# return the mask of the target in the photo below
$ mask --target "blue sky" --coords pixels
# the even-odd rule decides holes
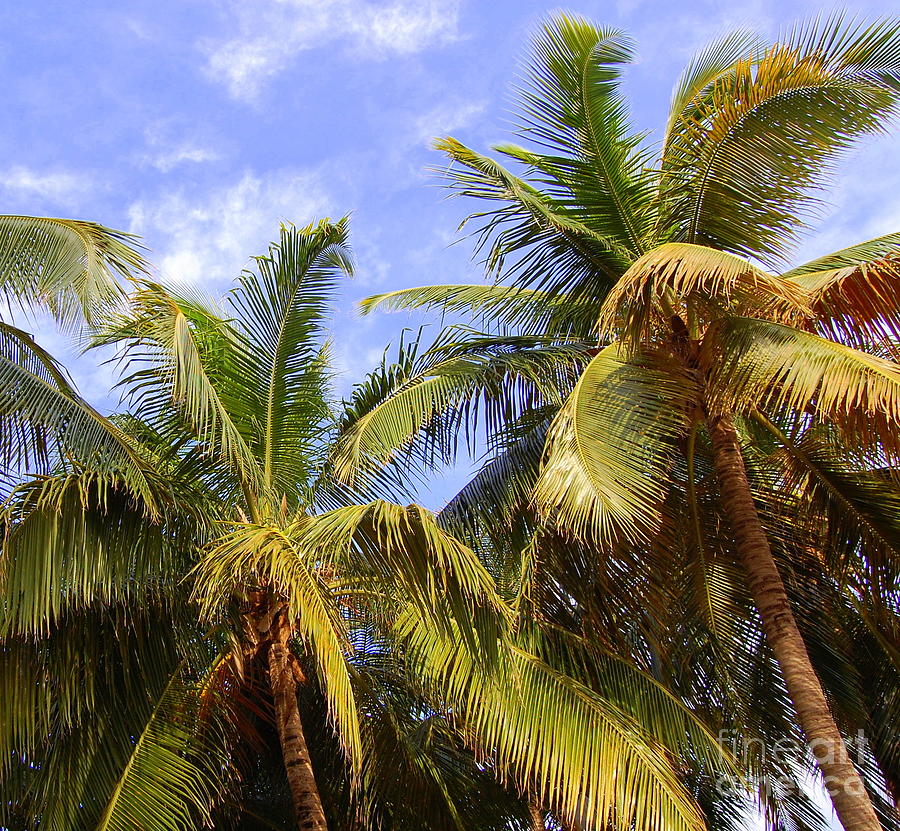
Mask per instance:
[[[83,217],[141,234],[163,279],[218,293],[276,234],[281,220],[299,223],[350,212],[359,273],[347,286],[334,320],[334,341],[344,389],[361,376],[404,325],[417,325],[422,318],[396,314],[359,318],[354,303],[364,295],[414,284],[478,280],[467,241],[451,246],[466,205],[445,199],[429,167],[442,161],[428,146],[432,137],[449,133],[480,150],[508,138],[510,90],[530,33],[554,7],[529,0],[486,3],[473,0],[153,0],[57,2],[36,0],[0,6],[0,72],[7,116],[0,128],[0,193],[5,211]],[[652,128],[661,125],[672,85],[689,56],[712,36],[739,25],[771,35],[793,20],[835,8],[793,0],[740,2],[612,2],[575,2],[566,9],[633,34],[640,58],[626,76],[638,126]],[[824,253],[852,240],[900,229],[900,140],[897,133],[866,142],[844,165],[824,212],[820,231],[804,245],[804,254]],[[103,404],[114,372],[92,358],[69,361],[82,391]],[[854,3],[853,11],[866,17],[897,12],[891,0]],[[42,325],[41,337],[50,348],[65,352],[60,337]]]

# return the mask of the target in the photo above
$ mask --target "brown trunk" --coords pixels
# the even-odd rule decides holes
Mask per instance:
[[[528,802],[530,825],[530,831],[546,831],[546,826],[543,812],[538,802],[534,797],[530,797]]]
[[[272,642],[268,651],[269,679],[274,701],[276,721],[287,777],[291,792],[298,830],[303,831],[327,831],[327,825],[300,717],[297,695],[297,683],[291,664],[291,660],[288,645],[279,638]]]
[[[836,813],[846,831],[881,831],[881,827],[862,781],[851,760],[846,746],[831,713],[820,682],[813,667],[789,604],[788,598],[755,507],[747,478],[739,441],[733,424],[727,416],[708,420],[713,450],[715,468],[725,511],[729,521],[737,549],[747,575],[749,588],[762,621],[765,635],[779,665],[801,726],[823,776]]]

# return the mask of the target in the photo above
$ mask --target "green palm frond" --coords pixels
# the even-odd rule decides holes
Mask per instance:
[[[528,331],[541,331],[547,334],[591,336],[597,313],[597,304],[579,302],[564,295],[544,292],[538,290],[492,284],[458,284],[425,286],[394,291],[365,298],[360,305],[363,315],[378,310],[436,309],[446,314],[469,312],[485,321],[504,326],[516,326]]]
[[[441,525],[456,533],[469,537],[482,538],[486,535],[492,539],[491,547],[499,547],[500,538],[509,532],[515,515],[529,506],[533,489],[538,478],[549,422],[552,416],[548,413],[528,432],[515,438],[484,462],[469,482],[446,503],[437,516]]]
[[[772,322],[740,317],[730,317],[722,320],[708,350],[717,352],[711,370],[707,400],[713,412],[741,411],[755,405],[766,411],[777,411],[784,407],[801,412],[809,410],[818,418],[831,421],[864,448],[896,454],[898,450],[896,425],[900,419],[900,367],[895,363],[791,327]]]
[[[3,693],[1,739],[4,743],[0,774],[0,789],[6,798],[0,808],[0,815],[15,805],[40,826],[62,830],[95,827],[134,751],[136,740],[145,730],[167,687],[191,697],[192,683],[182,668],[187,663],[207,661],[207,647],[173,592],[162,601],[152,591],[142,598],[132,597],[128,603],[102,604],[65,612],[46,635],[5,635],[0,642],[0,687]],[[192,748],[201,751],[196,742],[182,742],[184,728],[193,734],[198,710],[187,700],[174,725],[177,731],[168,747],[173,753],[184,752],[187,766],[213,764],[212,745],[203,748],[204,754],[190,761]],[[172,799],[181,799],[183,792],[173,791]],[[183,810],[190,811],[188,797]]]
[[[54,359],[27,334],[7,324],[0,325],[0,471],[6,476],[33,471],[46,471],[60,464],[69,471],[83,473],[84,482],[91,480],[122,483],[141,498],[150,514],[159,511],[157,488],[153,471],[137,445],[111,421],[101,415],[77,394]]]
[[[6,599],[0,612],[0,637],[11,632],[47,633],[67,611],[124,601],[147,593],[161,593],[180,578],[192,545],[202,538],[203,524],[191,516],[189,505],[178,509],[167,504],[165,513],[154,517],[121,480],[103,480],[90,473],[83,476],[75,475],[40,478],[23,484],[14,495],[0,558],[0,586]],[[165,501],[174,499],[170,491]]]
[[[136,237],[92,222],[67,219],[0,215],[0,296],[14,304],[47,307],[59,323],[71,327],[83,321],[94,325],[123,300],[124,293],[116,277],[128,277],[147,270],[147,264],[135,247]]]
[[[696,398],[696,381],[681,367],[661,353],[648,353],[628,358],[620,345],[614,344],[600,352],[583,372],[576,387],[549,430],[545,460],[534,492],[537,505],[556,525],[581,537],[607,543],[621,534],[637,540],[659,527],[667,476],[677,439],[687,432],[690,402]]]
[[[418,505],[402,506],[381,501],[341,508],[299,522],[294,538],[299,549],[338,565],[341,571],[367,578],[386,588],[392,586],[434,626],[445,629],[454,622],[457,628],[469,641],[490,644],[494,641],[498,622],[507,613],[490,576],[473,552],[441,528],[431,513]]]
[[[573,215],[559,200],[510,172],[496,161],[475,152],[450,137],[437,141],[435,147],[463,167],[451,167],[443,173],[450,188],[458,195],[504,203],[502,207],[473,214],[462,223],[461,228],[475,222],[476,253],[485,252],[487,270],[505,280],[515,280],[517,284],[554,291],[563,290],[572,295],[587,296],[595,291],[598,281],[610,286],[630,259],[623,242],[587,226],[577,215]],[[522,151],[504,146],[503,151],[510,155],[521,156]]]
[[[756,60],[737,61],[683,117],[670,133],[662,163],[664,195],[661,227],[676,227],[675,240],[703,244],[770,261],[783,255],[802,227],[803,209],[810,188],[819,182],[836,157],[861,135],[874,132],[895,107],[900,64],[900,27],[886,20],[861,31],[836,18],[808,30],[796,32],[784,42],[770,47]]]
[[[209,822],[211,809],[221,798],[221,780],[227,775],[223,769],[227,762],[212,742],[203,740],[207,737],[201,723],[201,704],[194,690],[183,683],[180,666],[160,696],[141,733],[135,738],[133,747],[96,827],[98,831],[136,831],[141,828],[150,831],[174,831]]]
[[[713,41],[693,57],[679,79],[673,91],[669,116],[663,140],[663,157],[670,137],[681,123],[690,120],[699,104],[712,92],[716,81],[731,72],[736,62],[758,54],[765,48],[757,35],[739,29]]]
[[[560,189],[569,190],[568,200],[583,223],[605,237],[615,240],[633,256],[643,253],[649,215],[648,202],[652,191],[644,172],[645,156],[639,149],[641,137],[631,132],[625,101],[619,89],[620,68],[632,60],[632,42],[621,32],[597,27],[583,19],[562,14],[546,22],[533,41],[531,60],[526,68],[524,88],[519,90],[519,132],[553,154],[545,158],[540,171],[558,178]]]
[[[892,233],[855,244],[823,256],[814,259],[791,269],[781,275],[785,279],[796,279],[815,272],[832,271],[860,265],[870,261],[882,259],[900,251],[900,233]],[[802,285],[804,280],[798,280]]]
[[[327,373],[322,330],[339,276],[353,274],[346,218],[336,223],[325,221],[302,228],[282,226],[279,242],[271,245],[267,255],[255,259],[255,271],[245,271],[228,298],[243,336],[240,349],[235,350],[234,371],[240,378],[240,386],[232,392],[244,419],[258,422],[258,438],[251,443],[254,454],[260,461],[265,488],[293,500],[299,485],[307,480],[316,461],[322,428],[328,414],[325,395]]]
[[[352,481],[357,471],[376,467],[401,455],[398,451],[417,454],[426,465],[453,459],[460,435],[472,437],[481,419],[491,430],[548,401],[561,402],[572,387],[579,368],[586,364],[593,347],[579,340],[557,342],[555,338],[473,336],[461,339],[453,329],[446,331],[439,342],[379,389],[379,395],[367,401],[365,408],[355,408],[352,421],[346,421],[333,455],[336,475],[344,481]]]
[[[780,451],[769,455],[769,460],[778,467],[780,485],[787,494],[803,493],[803,504],[798,507],[797,513],[809,516],[809,521],[824,536],[820,544],[821,557],[834,580],[855,582],[878,595],[898,584],[896,563],[900,560],[900,484],[890,471],[863,464],[839,445],[835,436],[821,426],[806,430],[796,439],[788,435],[756,410],[752,415],[779,443]],[[798,521],[800,534],[810,534],[809,529]],[[783,495],[772,502],[784,504],[787,500]]]
[[[242,382],[234,359],[242,338],[223,314],[197,298],[181,297],[156,283],[140,283],[130,299],[131,310],[100,333],[95,343],[119,345],[121,362],[127,373],[120,382],[133,406],[150,422],[169,419],[175,412],[188,424],[196,439],[230,467],[242,482],[259,487],[262,472],[237,419],[235,401],[236,391]]]
[[[500,774],[534,793],[559,816],[591,825],[667,829],[699,829],[704,827],[701,815],[669,764],[665,751],[636,721],[612,703],[523,649],[511,645],[501,650],[497,675],[489,680],[460,642],[418,625],[418,615],[408,615],[398,623],[398,634],[409,649],[415,667],[441,692],[471,744],[492,761]]]

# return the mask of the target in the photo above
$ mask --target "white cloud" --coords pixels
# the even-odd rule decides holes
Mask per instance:
[[[151,166],[165,174],[185,163],[202,163],[216,161],[222,158],[222,154],[207,143],[199,139],[193,129],[187,137],[171,119],[161,119],[150,124],[143,130],[148,151],[140,157],[140,163]]]
[[[85,174],[62,170],[52,171],[39,171],[23,166],[14,166],[0,173],[0,186],[11,195],[42,199],[62,205],[69,205],[95,190],[89,177]]]
[[[199,163],[216,161],[221,158],[221,154],[209,148],[193,145],[186,143],[155,154],[146,156],[144,161],[164,173],[168,172],[180,165],[186,163]]]
[[[444,103],[416,117],[414,121],[413,130],[416,142],[425,144],[429,149],[434,138],[446,135],[451,132],[466,128],[473,124],[486,109],[486,103],[482,101],[470,102],[458,101],[456,102]]]
[[[357,0],[246,0],[234,6],[233,15],[234,36],[217,40],[207,40],[199,44],[208,57],[207,72],[213,79],[225,84],[232,97],[248,101],[256,98],[266,81],[286,70],[298,53],[343,41],[355,52],[363,56],[378,57],[387,54],[413,54],[435,44],[456,38],[459,8],[457,0],[395,0],[380,3]]]
[[[276,237],[281,222],[307,223],[325,215],[329,202],[318,176],[315,172],[288,170],[269,173],[263,176],[246,173],[238,181],[198,193],[182,189],[166,193],[157,199],[141,200],[132,204],[129,209],[131,231],[141,235],[152,250],[151,259],[166,279],[182,283],[207,284],[232,280],[246,264],[251,256],[264,253],[267,243]]]

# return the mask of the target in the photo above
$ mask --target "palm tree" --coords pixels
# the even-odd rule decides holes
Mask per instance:
[[[492,779],[537,791],[549,808],[602,820],[614,812],[642,827],[700,828],[700,814],[672,768],[671,758],[690,745],[714,767],[719,761],[713,741],[678,702],[639,673],[630,676],[632,703],[603,698],[509,635],[511,615],[475,554],[440,528],[426,510],[371,498],[402,487],[394,471],[351,489],[333,478],[330,451],[335,435],[367,416],[374,387],[363,383],[339,417],[333,413],[324,323],[339,276],[352,270],[345,221],[282,229],[279,241],[244,274],[222,304],[174,292],[148,279],[138,280],[125,308],[106,316],[95,343],[119,346],[123,389],[133,414],[75,420],[73,407],[87,407],[51,375],[38,377],[49,391],[39,410],[21,399],[25,384],[6,392],[22,448],[32,436],[57,442],[40,476],[20,475],[5,506],[0,627],[0,686],[5,691],[0,782],[15,796],[4,806],[47,828],[176,828],[239,821],[285,821],[265,805],[290,805],[297,827],[358,827],[376,822],[458,827],[473,810],[464,800],[490,799],[482,817],[492,828],[527,820],[523,802]],[[422,791],[414,800],[385,778],[386,759],[406,759],[407,785]],[[429,791],[443,800],[413,814],[412,806]]]
[[[423,435],[411,450],[450,457],[446,426],[473,413],[473,400],[483,402],[490,432],[512,416],[520,436],[546,430],[546,449],[533,494],[545,524],[601,548],[644,550],[677,525],[672,496],[694,516],[694,553],[705,556],[697,471],[701,454],[711,460],[719,506],[730,527],[728,554],[740,562],[762,626],[841,822],[850,831],[878,829],[878,819],[851,759],[813,665],[773,553],[775,529],[762,518],[761,493],[804,505],[811,489],[828,487],[822,472],[799,448],[808,429],[828,426],[848,479],[871,479],[895,463],[900,375],[897,365],[898,234],[883,236],[787,270],[784,261],[812,205],[810,193],[835,159],[858,137],[876,132],[896,110],[900,91],[900,23],[885,21],[866,26],[835,19],[795,29],[770,46],[739,32],[714,43],[693,60],[676,86],[666,128],[656,148],[631,128],[618,81],[632,51],[627,37],[562,15],[547,24],[536,39],[520,110],[520,131],[534,149],[503,145],[496,150],[526,169],[521,177],[448,137],[437,144],[458,166],[447,173],[456,191],[498,205],[473,215],[481,224],[475,236],[488,268],[507,285],[422,287],[369,300],[368,308],[441,306],[445,311],[474,310],[503,325],[524,327],[525,336],[447,339],[345,441],[342,468],[346,477]],[[884,614],[896,615],[896,537],[877,537],[838,486],[831,501],[844,501],[843,523],[854,528],[838,559],[822,551],[833,579],[852,572],[864,604],[877,595]],[[760,433],[805,468],[804,478],[755,480],[747,458]],[[897,480],[889,471],[880,476],[877,512],[883,519],[896,504]],[[559,398],[574,362],[581,372],[563,404]],[[498,445],[517,436],[507,424]],[[557,359],[565,348],[580,361]]]

